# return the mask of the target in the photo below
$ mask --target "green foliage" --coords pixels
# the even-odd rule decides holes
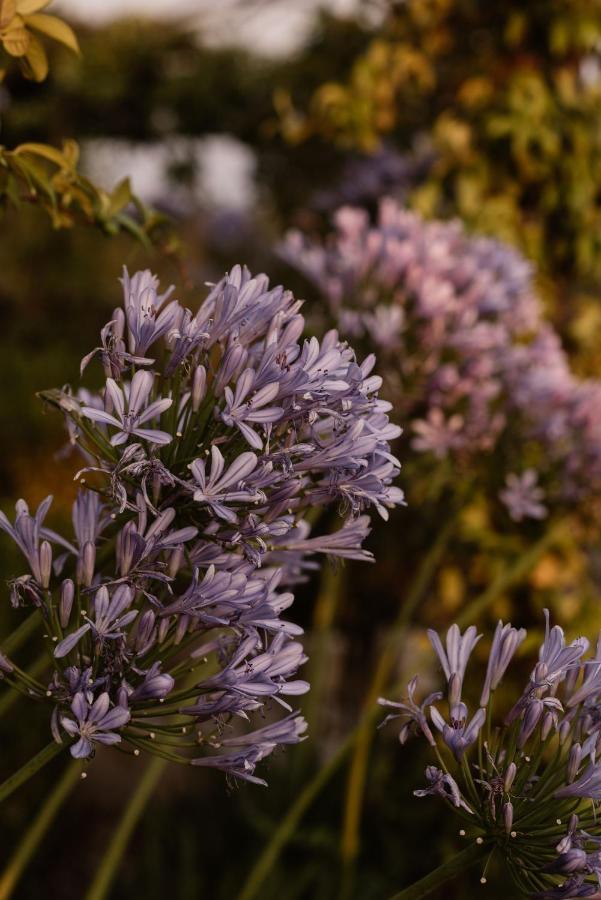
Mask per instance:
[[[132,193],[129,179],[122,180],[110,193],[95,185],[77,170],[79,148],[73,140],[66,140],[61,150],[46,144],[32,143],[21,144],[11,151],[0,146],[0,209],[10,204],[18,209],[24,204],[31,203],[42,208],[49,216],[55,229],[85,224],[97,225],[105,234],[113,235],[122,230],[130,233],[148,248],[167,221],[165,217],[145,207]],[[137,209],[142,223],[137,222],[125,209],[133,204]]]
[[[314,93],[303,114],[292,105],[281,110],[283,133],[293,142],[315,134],[343,148],[372,152],[385,138],[408,150],[416,134],[427,135],[437,158],[429,174],[410,199],[414,206],[429,215],[458,215],[472,227],[515,242],[555,277],[597,278],[601,272],[601,126],[601,84],[598,47],[601,36],[601,3],[597,0],[535,0],[527,5],[517,2],[476,3],[471,0],[412,0],[392,6],[385,25],[356,59],[347,78],[322,84]]]
[[[77,54],[79,50],[77,38],[71,27],[58,17],[41,12],[49,5],[50,0],[0,0],[0,45],[8,58],[18,59],[23,74],[28,78],[39,82],[44,80],[48,73],[48,57],[43,44],[35,32],[43,35],[67,47]],[[8,62],[4,63],[0,58],[0,82],[4,76]]]

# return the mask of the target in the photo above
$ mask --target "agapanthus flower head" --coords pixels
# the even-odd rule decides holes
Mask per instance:
[[[334,230],[322,240],[293,231],[279,248],[282,257],[309,280],[320,296],[312,311],[316,320],[324,317],[367,353],[377,348],[383,379],[383,396],[392,400],[407,426],[412,448],[427,467],[447,458],[469,466],[472,480],[479,464],[489,481],[491,501],[500,498],[513,521],[545,518],[551,505],[570,506],[584,493],[601,492],[601,381],[577,378],[553,328],[545,322],[542,305],[535,293],[532,267],[517,251],[496,241],[469,235],[459,222],[428,221],[389,198],[383,198],[375,222],[364,208],[345,206],[334,215]],[[526,444],[533,463],[518,474],[509,467],[518,446],[526,457]],[[486,468],[486,459],[498,449],[498,463]]]
[[[460,699],[457,678],[464,679],[471,652],[480,637],[472,627],[462,635],[455,625],[448,630],[445,648],[438,635],[429,635],[447,682],[448,711],[441,707],[442,693],[432,694],[421,702],[415,698],[417,677],[408,686],[409,700],[398,703],[381,699],[381,704],[399,711],[385,720],[401,717],[401,743],[412,734],[424,737],[436,755],[426,769],[427,786],[414,791],[415,797],[440,796],[464,822],[462,833],[505,858],[520,896],[546,899],[596,896],[601,886],[601,761],[598,756],[601,749],[601,634],[594,657],[586,658],[589,642],[582,636],[568,643],[560,626],[550,627],[548,612],[545,635],[529,680],[509,711],[496,691],[527,632],[499,622],[493,639],[479,705],[469,706],[472,697]],[[473,675],[464,687],[472,695]]]
[[[388,420],[389,403],[379,398],[373,358],[358,362],[351,347],[332,330],[322,340],[301,338],[304,327],[299,301],[281,287],[270,288],[266,275],[253,278],[245,268],[236,267],[211,289],[196,313],[179,305],[148,271],[123,277],[124,306],[102,330],[101,347],[84,358],[84,366],[99,355],[106,381],[99,392],[47,391],[44,396],[66,415],[71,443],[81,450],[85,466],[76,476],[83,485],[73,509],[74,535],[66,540],[44,523],[52,499],[48,497],[34,514],[19,500],[15,525],[0,514],[0,527],[16,541],[30,570],[13,581],[13,602],[36,607],[46,640],[52,642],[54,667],[48,682],[27,681],[27,693],[50,706],[52,734],[78,758],[90,758],[99,745],[119,745],[128,752],[152,751],[175,762],[216,768],[249,781],[262,783],[254,767],[276,748],[303,740],[306,724],[292,706],[310,685],[297,674],[306,659],[299,626],[284,615],[295,599],[289,589],[325,556],[370,560],[363,546],[372,509],[385,518],[404,498],[393,482],[400,470],[389,444],[401,431]],[[328,505],[344,513],[339,529],[328,516],[311,536],[308,518]],[[2,678],[17,682],[21,671],[2,655]]]

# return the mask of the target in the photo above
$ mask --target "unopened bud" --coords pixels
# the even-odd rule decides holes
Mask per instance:
[[[96,556],[96,548],[94,542],[88,541],[84,544],[82,552],[79,559],[77,576],[80,583],[87,587],[91,586],[94,577],[94,573]]]
[[[173,550],[170,556],[168,569],[168,573],[171,578],[175,577],[180,569],[184,559],[184,550],[182,545]]]
[[[0,652],[0,672],[8,674],[12,673],[14,670],[14,668],[8,659],[4,654]]]
[[[541,738],[544,742],[550,733],[550,732],[555,720],[553,715],[551,712],[547,711],[543,717],[541,728]]]
[[[176,645],[180,643],[185,635],[189,624],[189,616],[183,615],[179,617],[174,638],[174,642]]]
[[[544,703],[540,700],[534,700],[529,703],[524,716],[518,738],[518,746],[520,749],[524,747],[539,721],[544,709]]]
[[[161,618],[160,623],[158,629],[158,640],[161,644],[165,640],[170,626],[170,619],[167,617]]]
[[[59,619],[61,627],[64,629],[68,626],[73,605],[75,591],[74,582],[70,579],[66,579],[62,582],[61,589],[59,611]]]
[[[576,778],[582,758],[582,746],[578,743],[574,743],[571,748],[568,760],[567,775],[568,784],[571,784]]]
[[[505,829],[508,834],[510,834],[512,830],[514,809],[513,810],[513,805],[510,801],[504,804],[503,811]]]
[[[571,731],[572,724],[570,721],[564,720],[561,725],[558,732],[559,736],[559,740],[560,746],[564,744]]]
[[[206,370],[204,366],[200,365],[196,367],[193,375],[191,396],[193,412],[197,412],[206,394]]]
[[[517,768],[516,764],[512,762],[508,767],[505,774],[504,781],[504,789],[505,793],[509,793],[513,785],[517,772]]]
[[[48,588],[50,581],[52,569],[52,548],[50,543],[46,540],[41,543],[39,554],[41,584],[43,588]]]

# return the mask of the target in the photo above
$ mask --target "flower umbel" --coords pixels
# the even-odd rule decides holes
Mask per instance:
[[[548,899],[599,896],[601,869],[601,830],[599,817],[601,796],[601,762],[598,758],[601,741],[601,717],[598,712],[601,699],[601,635],[594,658],[584,658],[589,643],[581,637],[568,644],[561,627],[550,628],[547,612],[547,627],[537,663],[527,685],[512,709],[503,712],[495,692],[526,632],[499,621],[493,640],[479,706],[470,719],[467,705],[459,698],[459,683],[463,681],[470,653],[480,637],[472,627],[462,636],[456,625],[449,628],[445,648],[436,634],[429,635],[446,677],[448,692],[448,717],[437,707],[442,694],[431,695],[421,705],[415,700],[416,678],[409,684],[409,702],[397,703],[381,700],[382,705],[395,707],[405,720],[400,735],[402,744],[412,732],[423,735],[436,753],[436,764],[426,766],[427,787],[413,792],[417,797],[439,796],[464,820],[467,834],[504,857],[520,895]]]
[[[147,271],[123,278],[124,309],[115,311],[101,333],[101,347],[84,358],[83,367],[99,356],[106,382],[98,393],[49,391],[42,395],[66,416],[71,443],[81,451],[85,467],[76,475],[83,485],[73,510],[74,535],[67,540],[44,525],[52,498],[48,497],[33,516],[21,500],[14,526],[0,514],[0,527],[16,541],[31,570],[13,581],[13,603],[34,606],[53,649],[54,670],[48,685],[29,678],[24,685],[28,695],[51,706],[51,731],[57,742],[69,743],[73,757],[91,758],[98,747],[117,744],[126,752],[148,751],[182,764],[215,768],[251,782],[264,783],[254,769],[273,749],[303,740],[306,724],[290,704],[310,686],[297,675],[306,658],[298,625],[284,617],[294,598],[288,587],[305,577],[324,555],[343,558],[371,559],[363,546],[372,509],[385,518],[404,498],[393,482],[400,470],[389,444],[401,431],[388,421],[389,404],[378,398],[379,379],[371,374],[373,358],[358,362],[352,349],[335,333],[301,342],[304,322],[293,294],[237,266],[214,287],[195,314],[166,293],[159,294],[157,280]],[[311,536],[307,513],[334,503],[344,509],[343,527]],[[11,660],[0,654],[2,678],[15,686],[26,677]]]

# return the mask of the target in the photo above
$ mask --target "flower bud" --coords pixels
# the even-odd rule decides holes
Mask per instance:
[[[506,802],[503,807],[503,813],[504,819],[505,829],[508,834],[511,833],[513,822],[513,817],[514,811],[512,802]]]
[[[182,545],[173,550],[170,556],[168,568],[168,573],[171,578],[175,578],[184,560],[184,549]]]
[[[174,642],[176,645],[180,643],[185,635],[189,624],[190,620],[189,616],[183,615],[179,617],[174,638]]]
[[[516,764],[512,762],[508,767],[505,773],[504,782],[504,789],[505,793],[509,793],[513,785],[517,772],[517,768]]]
[[[554,722],[554,716],[551,712],[547,711],[543,717],[541,728],[541,738],[544,742],[546,740],[550,732]]]
[[[544,703],[540,700],[532,700],[529,704],[524,715],[518,739],[518,747],[522,749],[533,732],[544,710]]]
[[[559,740],[560,746],[564,744],[571,731],[572,724],[569,720],[564,720],[561,725],[558,732],[559,736]]]
[[[88,541],[84,545],[79,561],[77,574],[79,582],[87,587],[91,586],[94,576],[94,572],[96,556],[96,548],[94,542]]]
[[[41,544],[39,554],[41,584],[43,588],[47,589],[49,586],[52,570],[52,549],[51,544],[45,540]]]
[[[8,674],[12,673],[14,670],[14,668],[8,659],[4,654],[0,652],[0,672]]]
[[[169,617],[161,618],[160,623],[158,629],[158,640],[161,644],[165,640],[170,626],[171,621]]]
[[[206,370],[204,366],[200,365],[196,367],[193,375],[191,396],[192,408],[194,412],[197,412],[202,402],[206,395]]]
[[[66,579],[62,582],[59,607],[59,618],[60,624],[63,629],[67,628],[69,622],[73,604],[75,591],[74,582],[70,579]]]
[[[567,780],[570,785],[575,780],[582,758],[582,746],[578,743],[574,743],[571,748],[568,760],[567,775]]]
[[[137,631],[135,638],[135,649],[137,653],[147,652],[154,641],[152,637],[153,630],[155,625],[156,617],[155,613],[151,610],[147,610],[142,616],[139,621]]]

